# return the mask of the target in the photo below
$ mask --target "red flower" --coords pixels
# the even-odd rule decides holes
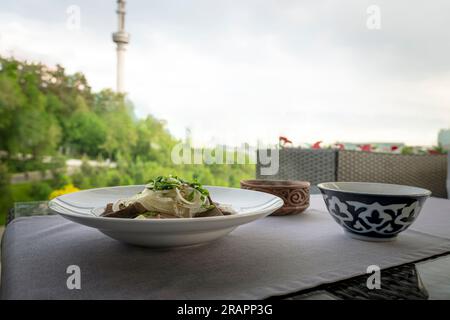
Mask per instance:
[[[372,150],[372,148],[371,144],[366,144],[362,145],[359,145],[360,150],[362,151],[371,152]]]
[[[288,138],[284,136],[280,136],[279,138],[279,142],[283,144],[284,145],[290,143],[288,144],[292,144],[292,141],[288,139]]]
[[[314,143],[311,148],[314,149],[321,149],[320,143],[321,145],[322,141],[318,141]]]
[[[344,144],[340,143],[336,143],[335,146],[340,150],[344,150],[345,148]]]

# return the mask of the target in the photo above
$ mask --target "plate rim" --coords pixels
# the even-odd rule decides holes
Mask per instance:
[[[205,189],[211,187],[221,189],[230,190],[228,189],[236,190],[247,193],[256,193],[268,195],[272,197],[272,199],[261,205],[257,211],[244,212],[232,215],[207,217],[187,218],[165,219],[131,219],[111,217],[102,217],[91,214],[75,212],[57,203],[60,202],[65,202],[59,197],[64,197],[65,195],[57,197],[49,201],[48,205],[51,210],[63,216],[77,217],[94,221],[107,221],[114,222],[137,223],[164,224],[177,223],[186,223],[194,221],[201,222],[222,221],[233,220],[250,216],[264,214],[271,210],[274,211],[282,207],[284,202],[280,197],[266,192],[230,187],[205,185]],[[95,190],[102,190],[114,188],[137,187],[145,187],[145,185],[128,185],[124,186],[118,186],[95,188],[78,191],[74,193],[83,193]],[[93,210],[100,207],[92,208],[94,207],[80,207],[80,208]],[[61,212],[55,209],[60,206],[65,212]]]

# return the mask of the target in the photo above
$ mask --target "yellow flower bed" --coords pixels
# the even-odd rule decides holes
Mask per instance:
[[[76,188],[73,184],[68,184],[63,187],[63,188],[55,190],[49,195],[49,199],[52,199],[62,195],[71,193],[79,191],[81,189]]]

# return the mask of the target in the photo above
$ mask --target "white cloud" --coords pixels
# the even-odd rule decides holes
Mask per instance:
[[[199,143],[219,142],[235,144],[245,141],[255,143],[257,139],[273,143],[281,133],[298,143],[320,140],[373,141],[402,141],[412,144],[435,144],[438,128],[450,126],[450,71],[444,59],[450,52],[447,42],[442,40],[449,32],[441,24],[447,13],[426,22],[421,28],[416,24],[410,30],[403,24],[412,22],[403,17],[398,22],[394,17],[403,7],[382,2],[382,31],[365,30],[366,4],[359,2],[346,6],[340,6],[328,1],[308,5],[294,1],[271,2],[238,2],[231,4],[224,2],[217,8],[206,2],[177,7],[174,0],[162,3],[154,1],[150,10],[147,4],[128,2],[127,28],[132,33],[126,59],[126,87],[139,115],[153,114],[168,121],[169,129],[180,138],[188,127],[192,128],[194,139]],[[0,53],[5,54],[13,50],[15,55],[65,65],[70,72],[83,71],[95,89],[115,86],[115,53],[110,34],[116,26],[101,26],[105,13],[97,8],[89,11],[84,4],[82,11],[88,15],[80,32],[71,32],[65,28],[63,19],[49,21],[16,13],[0,15]],[[412,19],[425,9],[406,6]],[[434,7],[424,12],[436,15]],[[416,46],[409,43],[415,39],[421,44]],[[114,15],[113,3],[107,9]],[[434,32],[431,37],[426,30]],[[97,12],[99,22],[94,19]]]
[[[112,43],[98,36],[95,32],[88,29],[74,30],[68,29],[62,18],[59,22],[49,22],[31,19],[26,19],[16,14],[0,14],[0,54],[35,61],[40,61],[52,65],[61,64],[71,73],[80,71],[86,74],[91,84],[97,90],[103,87],[112,87],[115,83],[114,79],[115,73],[114,69],[115,61],[114,47]]]

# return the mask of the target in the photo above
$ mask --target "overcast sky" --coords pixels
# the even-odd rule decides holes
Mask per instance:
[[[338,1],[262,0],[128,0],[127,5],[126,28],[132,37],[126,55],[126,89],[139,117],[151,114],[167,121],[169,130],[178,137],[184,137],[186,126],[191,128],[194,142],[201,144],[219,143],[238,144],[245,141],[254,144],[259,139],[267,143],[276,142],[279,135],[285,135],[296,143],[318,141],[395,141],[411,144],[435,144],[438,130],[450,126],[450,0],[422,1],[393,0],[379,1],[353,0]],[[110,34],[116,30],[115,0],[65,1],[1,0],[0,5],[0,54],[41,61],[48,64],[62,63],[70,72],[84,72],[94,90],[115,86],[115,47]],[[67,27],[67,9],[72,4],[81,9],[81,28],[77,31]],[[380,8],[381,29],[368,29],[366,20],[374,16],[366,11],[371,4]]]

